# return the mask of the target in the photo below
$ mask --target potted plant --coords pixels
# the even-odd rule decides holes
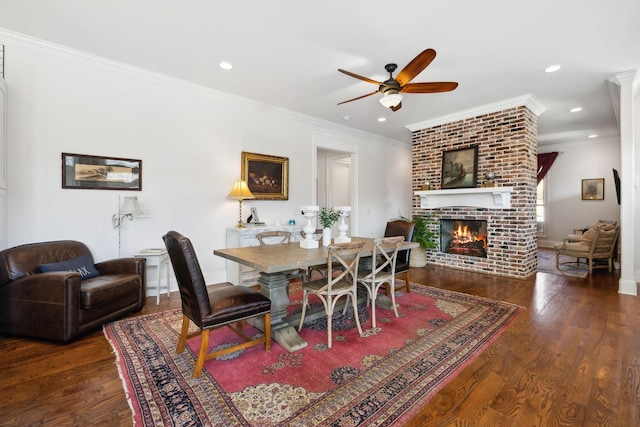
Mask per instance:
[[[413,242],[419,243],[420,247],[412,250],[410,257],[410,266],[415,267],[423,267],[427,264],[426,251],[428,249],[433,249],[437,247],[437,243],[436,240],[437,234],[432,231],[429,227],[431,217],[427,215],[415,215],[413,218],[414,227]]]
[[[340,217],[340,211],[330,208],[323,207],[320,212],[319,216],[319,220],[321,225],[323,229],[323,237],[322,241],[324,246],[328,246],[331,242],[331,228],[335,223],[339,221]]]

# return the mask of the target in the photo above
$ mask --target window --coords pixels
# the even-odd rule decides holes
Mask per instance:
[[[538,235],[545,235],[546,200],[546,180],[544,179],[537,185],[536,198],[536,209],[537,231]]]

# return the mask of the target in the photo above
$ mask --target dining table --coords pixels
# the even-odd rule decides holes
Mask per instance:
[[[214,250],[214,254],[221,257],[253,268],[259,272],[258,283],[261,293],[271,299],[271,327],[273,339],[289,351],[293,352],[306,347],[308,343],[298,333],[296,329],[300,318],[300,314],[289,315],[288,310],[290,302],[288,288],[290,278],[289,273],[316,265],[327,264],[328,258],[328,251],[326,246],[320,245],[316,248],[302,248],[299,242],[284,244],[218,249]],[[365,241],[361,255],[361,266],[368,257],[370,265],[374,246],[374,238],[362,237],[352,237],[351,241]],[[391,307],[389,299],[384,295],[379,295],[376,305]],[[403,242],[399,250],[415,248],[420,245],[415,242]],[[310,320],[324,315],[324,310],[310,313],[305,318]]]

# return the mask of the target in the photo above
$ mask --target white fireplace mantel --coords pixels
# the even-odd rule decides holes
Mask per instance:
[[[508,209],[511,207],[510,202],[513,187],[485,187],[483,188],[471,188],[423,191],[415,191],[414,194],[420,196],[422,209],[432,209],[444,207],[473,207],[495,209]]]

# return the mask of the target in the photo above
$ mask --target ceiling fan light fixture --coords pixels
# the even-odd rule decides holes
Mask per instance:
[[[402,95],[398,93],[385,93],[380,99],[380,103],[385,107],[390,108],[394,107],[401,103],[402,99]]]

